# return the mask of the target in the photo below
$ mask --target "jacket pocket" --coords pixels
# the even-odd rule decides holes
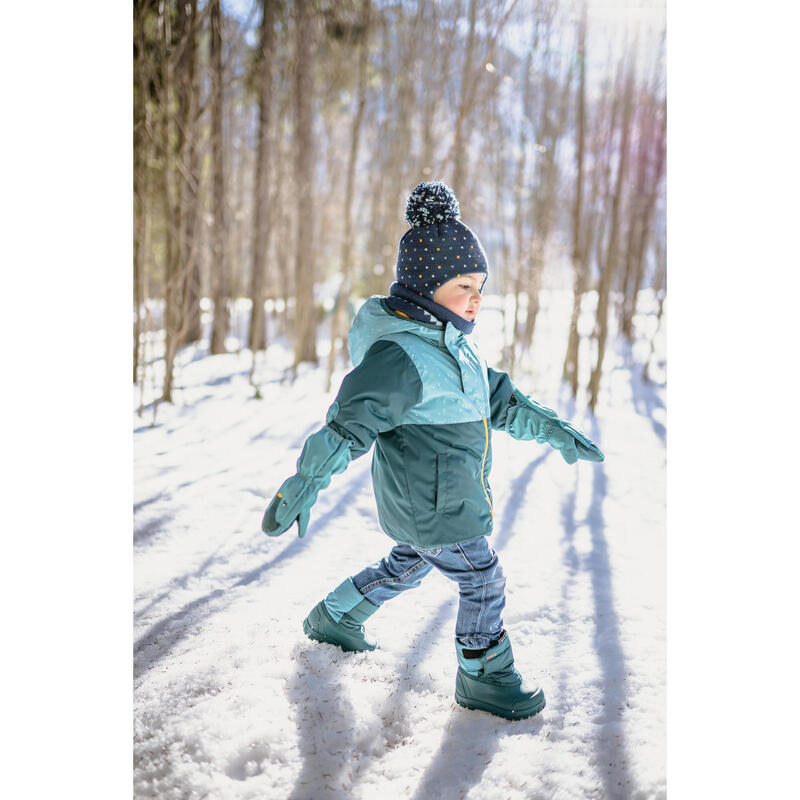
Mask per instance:
[[[436,457],[436,489],[435,512],[443,514],[450,514],[455,513],[460,505],[479,495],[483,496],[480,480],[477,474],[478,464],[474,463],[474,471],[463,454],[457,451],[438,453]]]

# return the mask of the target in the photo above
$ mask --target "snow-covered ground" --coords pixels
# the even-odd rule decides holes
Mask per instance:
[[[387,552],[393,543],[379,530],[370,481],[370,454],[356,461],[319,496],[304,540],[292,529],[280,538],[266,538],[259,528],[265,504],[293,468],[305,437],[320,426],[345,370],[326,393],[324,368],[302,370],[294,384],[282,379],[290,354],[276,341],[259,364],[263,400],[252,399],[249,351],[213,357],[185,354],[177,372],[175,404],[159,406],[154,427],[150,408],[135,418],[134,780],[136,798],[444,798],[652,798],[666,796],[666,717],[665,387],[640,378],[655,320],[653,303],[637,320],[638,343],[631,347],[616,342],[606,355],[603,389],[595,418],[559,382],[570,302],[569,292],[547,293],[537,325],[535,348],[514,371],[517,385],[585,430],[606,452],[605,463],[568,465],[550,448],[493,434],[495,531],[491,539],[507,575],[506,623],[521,672],[540,681],[548,700],[544,712],[530,720],[512,722],[458,707],[453,699],[456,663],[452,637],[458,599],[455,585],[433,572],[420,587],[385,605],[367,624],[381,645],[374,653],[351,654],[305,639],[300,624],[312,606],[341,580]],[[501,340],[499,302],[489,297],[474,335],[491,364],[497,362]],[[664,381],[664,331],[658,333],[650,375]],[[587,307],[582,332],[591,331],[591,309]]]

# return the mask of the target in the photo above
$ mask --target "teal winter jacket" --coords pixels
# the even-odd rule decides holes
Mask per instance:
[[[297,519],[301,535],[305,532],[308,510],[332,476],[374,446],[372,477],[380,524],[392,539],[427,550],[491,534],[493,523],[493,501],[489,478],[492,458],[491,429],[503,429],[516,438],[551,443],[570,464],[579,458],[598,461],[604,456],[592,442],[550,411],[518,391],[507,374],[489,369],[472,342],[449,323],[442,327],[407,319],[388,308],[382,297],[372,297],[360,308],[349,335],[349,347],[354,369],[346,375],[326,418],[326,425],[307,440],[298,462],[298,473],[286,481],[266,511],[262,529],[273,536],[283,532]]]

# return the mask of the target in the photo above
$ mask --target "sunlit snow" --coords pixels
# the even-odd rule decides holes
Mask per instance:
[[[506,622],[520,671],[540,682],[548,699],[545,711],[530,720],[512,722],[457,706],[453,700],[456,663],[452,637],[457,605],[457,588],[437,573],[384,607],[367,622],[381,649],[354,655],[304,638],[300,623],[314,604],[345,577],[386,553],[393,543],[380,531],[370,485],[370,454],[355,461],[318,498],[305,539],[297,539],[296,528],[273,540],[259,532],[264,505],[293,468],[305,437],[320,426],[345,370],[339,369],[331,392],[325,392],[325,367],[302,369],[294,384],[284,378],[292,355],[271,328],[269,352],[257,362],[263,400],[252,399],[249,350],[209,358],[201,348],[179,354],[174,405],[149,406],[158,385],[157,371],[146,383],[143,416],[135,415],[134,773],[136,798],[438,798],[652,798],[665,796],[665,375],[663,322],[656,334],[654,301],[643,294],[633,347],[618,341],[606,355],[603,386],[595,420],[560,381],[571,301],[570,292],[544,291],[532,354],[524,356],[513,377],[520,388],[559,412],[601,445],[607,461],[569,466],[549,447],[493,434],[495,530],[491,538],[507,575]],[[501,299],[488,297],[474,335],[490,364],[497,364],[502,343]],[[581,354],[585,387],[590,345],[586,339]],[[580,328],[591,332],[591,295]],[[653,383],[642,380],[643,362],[649,358]],[[321,364],[327,364],[327,343],[320,339]],[[240,324],[235,308],[232,331]]]

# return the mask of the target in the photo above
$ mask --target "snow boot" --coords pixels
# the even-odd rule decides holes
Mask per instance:
[[[348,578],[315,606],[303,622],[303,630],[310,639],[339,646],[346,652],[371,651],[377,647],[377,642],[366,637],[363,622],[380,608],[365,598]]]
[[[483,710],[508,719],[522,719],[534,716],[545,707],[545,698],[542,690],[538,686],[526,684],[514,666],[514,659],[509,638],[505,630],[497,643],[484,651],[468,650],[456,640],[456,647],[459,665],[456,680],[455,700],[460,705],[469,709]]]

